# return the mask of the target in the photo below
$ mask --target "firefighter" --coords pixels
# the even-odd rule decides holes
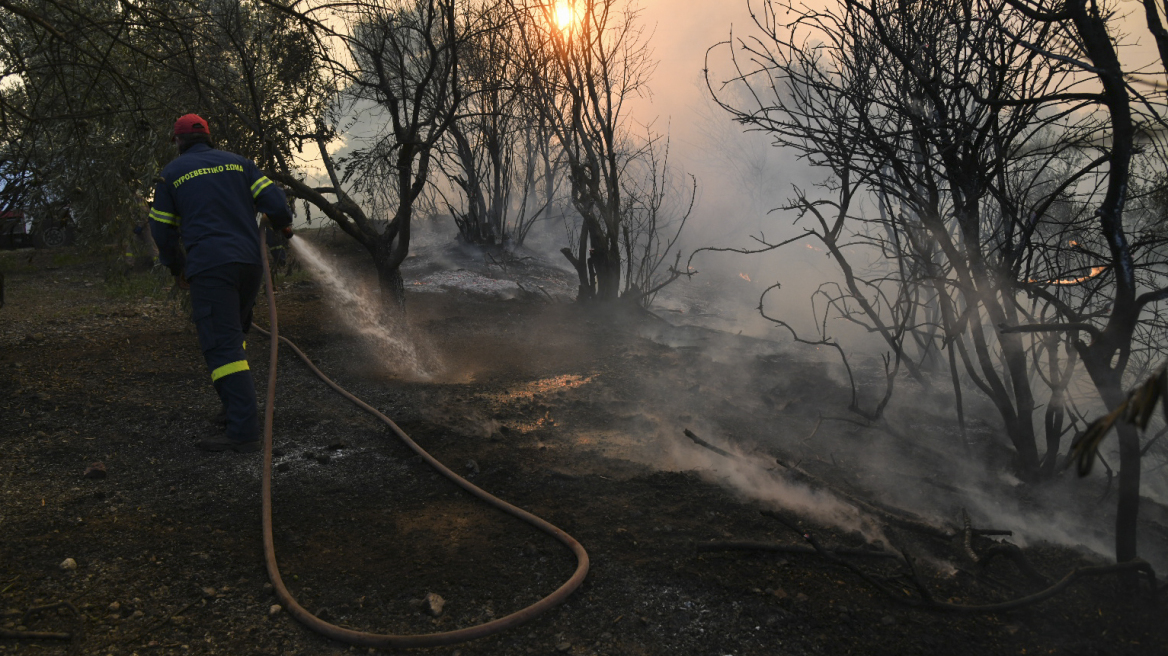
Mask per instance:
[[[256,220],[257,212],[266,214],[272,226],[290,236],[291,216],[284,193],[247,158],[213,148],[207,122],[193,113],[177,119],[172,138],[180,155],[163,169],[150,212],[151,232],[159,250],[160,260],[183,285],[189,285],[193,320],[215,390],[223,403],[226,419],[226,433],[197,441],[196,447],[209,451],[255,452],[260,449],[260,434],[255,387],[244,350],[245,336],[251,325],[253,306],[262,281],[261,233]]]

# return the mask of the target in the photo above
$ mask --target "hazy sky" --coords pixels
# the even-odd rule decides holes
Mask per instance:
[[[742,194],[727,189],[727,180],[717,179],[735,165],[729,158],[767,157],[766,165],[778,167],[773,186],[780,202],[792,182],[809,183],[811,174],[791,161],[790,153],[767,152],[766,139],[760,135],[737,140],[732,133],[740,131],[720,109],[711,106],[702,78],[705,56],[711,45],[729,39],[731,28],[738,37],[758,34],[759,30],[750,17],[747,0],[639,0],[643,22],[651,35],[651,43],[658,66],[650,83],[652,97],[633,103],[633,116],[640,123],[653,122],[655,129],[662,132],[668,129],[672,135],[675,162],[680,168],[698,175],[702,183],[705,209],[722,193],[740,199]],[[1120,24],[1129,44],[1138,40],[1139,45],[1121,50],[1122,61],[1130,68],[1156,61],[1154,41],[1147,30],[1139,0],[1117,0],[1118,11],[1128,16]],[[839,6],[837,0],[808,0],[803,5],[816,9]],[[763,6],[761,0],[752,0],[751,5],[756,8]]]
[[[792,225],[792,217],[781,212],[769,212],[783,203],[795,183],[805,188],[822,177],[822,172],[811,171],[793,159],[793,153],[772,148],[766,136],[756,133],[744,135],[723,110],[711,104],[701,76],[709,46],[728,39],[733,28],[736,38],[760,34],[749,13],[747,0],[640,0],[643,22],[651,35],[651,45],[659,65],[650,83],[652,97],[632,104],[632,116],[640,123],[652,122],[658,132],[670,131],[672,143],[671,163],[684,172],[696,174],[700,186],[699,201],[688,230],[690,246],[751,246],[750,236],[764,233],[771,241],[797,235],[800,227]],[[833,265],[809,242],[776,254],[747,258],[731,255],[703,255],[697,267],[707,273],[747,273],[757,282],[783,281],[784,287],[772,300],[805,309],[810,284],[837,276]],[[1122,32],[1131,37],[1123,41],[1140,45],[1121,50],[1121,58],[1129,69],[1158,60],[1138,0],[1120,0],[1117,6],[1128,17],[1120,23]],[[809,0],[805,5],[818,9],[838,6],[837,0]],[[725,52],[711,61],[712,68],[726,60]],[[755,8],[762,6],[761,0],[752,0]]]

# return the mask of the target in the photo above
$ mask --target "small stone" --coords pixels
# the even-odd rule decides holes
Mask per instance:
[[[111,612],[116,612],[120,610],[121,606],[118,601],[114,601],[108,605],[107,610]]]
[[[465,468],[474,474],[479,474],[481,470],[480,471],[480,467],[476,461],[471,459],[466,462]]]
[[[66,558],[59,564],[59,568],[64,571],[72,571],[76,570],[78,566],[76,562],[73,558]]]
[[[145,616],[144,612],[140,610],[135,610],[131,615],[132,618],[136,619],[140,619]]]
[[[216,596],[217,592],[213,587],[203,587],[202,592],[205,597],[212,598]]]
[[[325,454],[320,454],[316,456],[316,461],[320,464],[328,464],[331,459],[329,455]]]
[[[881,618],[881,624],[887,626],[891,626],[896,624],[896,619],[890,615],[886,615]]]
[[[797,593],[795,597],[795,601],[801,603],[805,602],[809,600],[809,598],[806,594],[802,593]]]
[[[424,607],[431,615],[436,617],[442,614],[446,600],[436,593],[430,592],[425,597],[423,601]]]
[[[571,648],[571,644],[567,642],[560,642],[556,647],[557,651],[562,652],[568,652]]]
[[[278,604],[272,604],[268,610],[268,614],[270,617],[278,614],[282,611],[282,607]]]
[[[107,469],[103,462],[99,461],[89,465],[83,474],[84,478],[98,480],[107,478]]]
[[[326,607],[322,607],[313,613],[314,616],[321,620],[325,622],[331,622],[333,618],[331,611]]]

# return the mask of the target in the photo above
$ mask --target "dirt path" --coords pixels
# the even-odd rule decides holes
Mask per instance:
[[[817,425],[815,417],[843,393],[823,367],[764,345],[738,344],[752,365],[685,342],[697,338],[650,317],[599,315],[573,304],[477,297],[453,291],[410,294],[408,308],[420,345],[443,365],[428,381],[398,378],[329,312],[315,283],[285,283],[278,297],[282,330],[338,382],[391,416],[425,448],[478,485],[549,520],[581,540],[593,560],[592,574],[568,603],[519,630],[461,646],[424,651],[437,654],[719,655],[826,654],[1168,654],[1165,612],[1117,595],[1110,580],[1088,580],[1051,601],[1009,614],[960,615],[911,610],[893,604],[853,574],[814,555],[699,551],[696,544],[731,540],[805,545],[800,535],[761,512],[776,506],[723,484],[743,473],[680,436],[686,426],[715,441],[733,434],[762,449],[778,435],[801,441]],[[210,432],[217,407],[192,331],[177,305],[149,289],[141,295],[111,294],[93,264],[57,264],[42,252],[26,263],[7,253],[8,303],[0,317],[0,629],[75,633],[78,642],[0,638],[0,654],[337,654],[355,651],[309,633],[281,612],[274,612],[261,559],[258,456],[198,453],[191,443]],[[342,625],[385,632],[420,633],[463,627],[514,611],[548,593],[569,576],[575,563],[558,543],[511,518],[486,509],[435,475],[375,422],[333,395],[289,355],[283,356],[276,404],[275,536],[284,579],[303,605]],[[984,604],[1031,592],[1038,587],[1004,559],[982,572],[963,558],[961,540],[945,541],[886,529],[883,537],[920,555],[923,577],[937,599]],[[1093,561],[1067,548],[1039,545],[1026,550],[1031,561],[1051,579]],[[788,513],[827,546],[875,548],[862,533]],[[891,558],[855,561],[907,595],[912,586]],[[266,341],[257,337],[248,346],[261,394],[267,369]],[[440,616],[429,615],[420,600],[432,592],[447,600]],[[105,479],[83,477],[96,460],[105,464]],[[33,614],[25,610],[61,601],[74,605]],[[698,461],[715,464],[702,475],[689,469]]]

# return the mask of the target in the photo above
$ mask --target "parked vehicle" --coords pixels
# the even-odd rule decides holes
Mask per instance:
[[[18,210],[0,213],[0,248],[20,248],[34,245],[31,227],[31,219],[27,218],[23,212]]]
[[[58,218],[54,219],[36,221],[32,227],[32,244],[38,248],[53,248],[72,244],[75,232],[75,225],[71,211],[67,209]]]

